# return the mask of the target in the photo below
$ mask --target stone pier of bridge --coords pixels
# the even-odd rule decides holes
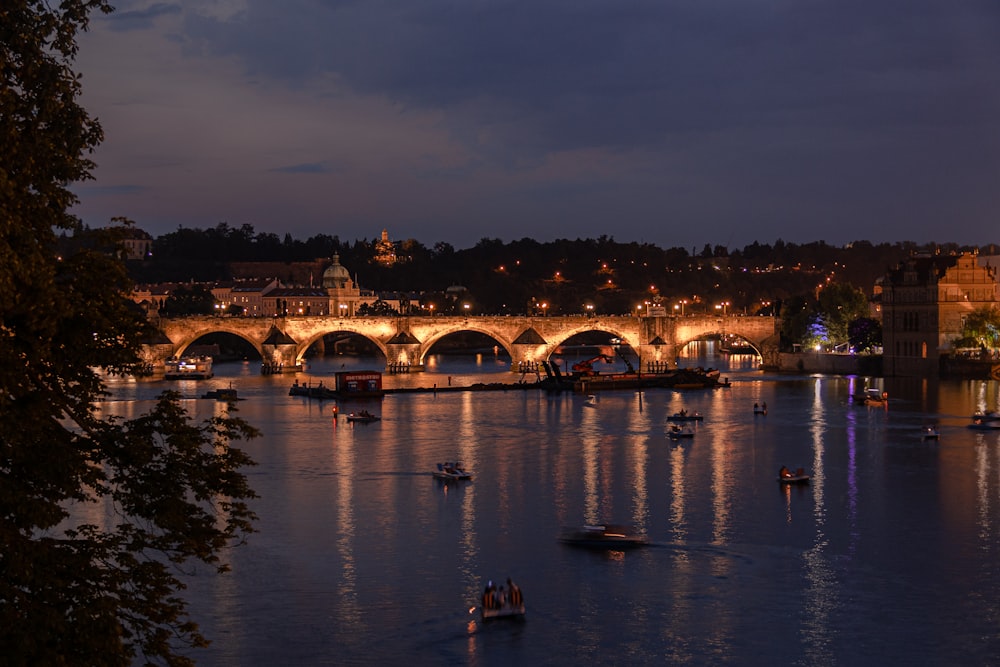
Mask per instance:
[[[618,339],[638,356],[639,368],[676,368],[679,352],[690,342],[714,334],[732,334],[741,337],[762,356],[762,366],[777,365],[780,322],[776,318],[753,316],[684,316],[650,317],[583,315],[539,317],[515,316],[352,317],[306,316],[270,318],[216,317],[206,316],[161,318],[156,323],[160,335],[144,347],[144,360],[156,365],[173,356],[183,356],[186,349],[206,335],[224,333],[238,336],[252,344],[265,364],[289,370],[300,368],[306,352],[325,336],[332,334],[362,336],[376,345],[384,356],[386,369],[422,370],[426,356],[434,345],[444,337],[461,332],[477,332],[490,337],[511,357],[511,371],[538,366],[574,335],[595,332],[607,333],[609,342]]]

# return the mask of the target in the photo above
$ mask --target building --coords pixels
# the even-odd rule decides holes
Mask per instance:
[[[966,316],[977,309],[1000,306],[1000,291],[995,267],[980,264],[976,253],[963,253],[959,255],[916,255],[905,260],[889,271],[881,280],[880,298],[883,334],[883,373],[887,376],[937,376],[942,358],[952,352],[953,342],[961,337]]]

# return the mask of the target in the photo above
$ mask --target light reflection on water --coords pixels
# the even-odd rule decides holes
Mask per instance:
[[[366,426],[333,421],[330,405],[286,395],[292,377],[260,376],[252,364],[219,364],[217,377],[207,382],[120,381],[104,410],[135,417],[162,388],[178,388],[199,418],[225,408],[223,404],[195,398],[207,389],[232,383],[240,392],[239,412],[265,434],[244,446],[260,464],[249,473],[259,495],[260,532],[231,554],[233,573],[220,578],[201,573],[190,580],[194,614],[215,644],[198,659],[204,665],[337,664],[574,664],[582,660],[601,663],[772,664],[949,664],[958,655],[977,665],[1000,659],[998,620],[1000,535],[1000,434],[966,430],[971,411],[998,406],[997,383],[884,381],[891,397],[888,411],[850,404],[863,379],[767,375],[745,368],[728,368],[733,388],[706,392],[609,392],[588,408],[583,396],[526,391],[393,394],[373,405],[383,420]],[[593,553],[564,547],[554,540],[561,526],[603,522],[636,523],[654,542],[648,549],[626,553]],[[486,355],[478,360],[435,358],[432,372],[385,377],[387,386],[426,383],[512,382],[518,378]],[[473,609],[487,578],[517,580],[525,593],[529,616],[523,624],[482,626]],[[665,417],[683,407],[706,414],[692,442],[666,438]],[[443,485],[428,474],[436,462],[458,458],[477,474],[472,484]],[[773,481],[781,464],[806,467],[815,478],[809,486],[783,489]],[[374,367],[374,361],[338,359],[313,363],[299,380],[328,377],[341,366]],[[937,444],[921,442],[919,428],[936,422],[943,433]],[[754,417],[751,405],[766,400],[770,414]],[[689,365],[721,366],[720,360],[692,358]]]

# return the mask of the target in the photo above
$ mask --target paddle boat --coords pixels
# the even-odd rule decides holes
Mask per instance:
[[[356,413],[354,412],[349,413],[346,418],[348,422],[369,423],[380,420],[381,418],[365,410],[362,410]]]
[[[580,527],[564,529],[558,538],[559,542],[568,545],[593,549],[620,550],[629,549],[648,545],[648,539],[630,526],[605,524],[607,525],[585,525]]]
[[[668,421],[684,422],[685,421],[701,421],[705,418],[698,412],[689,412],[686,410],[681,410],[667,417]]]
[[[466,481],[472,479],[472,472],[464,469],[459,462],[446,462],[437,464],[437,469],[432,472],[433,476],[438,479],[449,481]]]
[[[810,479],[809,475],[805,473],[804,468],[799,468],[793,472],[783,465],[779,472],[777,480],[780,484],[801,484],[808,483]]]
[[[681,425],[674,423],[668,424],[668,436],[672,439],[693,438],[695,434],[693,429],[688,425],[681,426]]]
[[[502,583],[498,588],[491,579],[486,586],[481,601],[480,609],[483,622],[500,619],[517,620],[523,620],[526,612],[522,593],[519,587],[508,578],[505,587]]]
[[[888,392],[873,388],[868,388],[864,392],[854,395],[855,402],[862,403],[867,406],[887,406],[888,402]]]

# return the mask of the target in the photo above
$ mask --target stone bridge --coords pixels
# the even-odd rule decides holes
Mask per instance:
[[[731,334],[741,337],[761,355],[765,367],[777,367],[780,320],[769,317],[732,315],[724,316],[683,316],[647,317],[582,315],[538,317],[518,316],[410,316],[376,317],[300,316],[269,318],[238,318],[205,316],[161,318],[157,325],[163,337],[145,346],[145,360],[157,366],[172,356],[182,356],[188,347],[206,335],[223,333],[235,335],[249,342],[259,352],[264,363],[291,370],[299,367],[309,347],[328,334],[351,334],[361,336],[375,344],[386,358],[386,368],[407,367],[411,370],[422,370],[425,357],[436,342],[449,335],[461,332],[479,332],[490,337],[510,355],[513,370],[544,361],[572,336],[588,332],[604,332],[630,346],[639,357],[641,369],[656,365],[676,369],[679,351],[690,342],[712,334]]]

